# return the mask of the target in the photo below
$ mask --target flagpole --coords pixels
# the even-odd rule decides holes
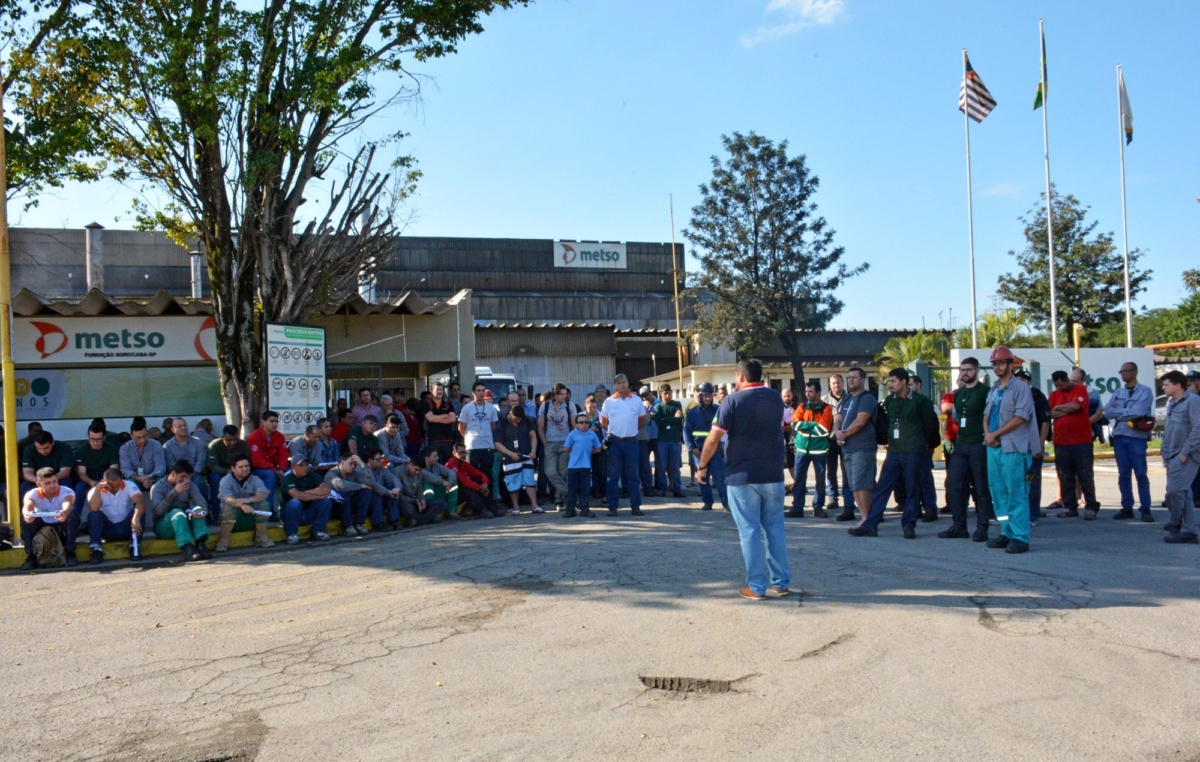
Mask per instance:
[[[1117,73],[1118,95],[1118,111],[1120,158],[1122,222],[1124,253],[1124,280],[1127,347],[1132,348],[1134,345],[1131,307],[1130,270],[1126,210],[1125,151],[1124,153],[1125,140],[1124,117],[1121,99],[1122,93],[1122,68],[1119,63],[1116,67]]]
[[[965,126],[966,146],[967,194],[970,268],[971,298],[971,326],[972,348],[978,349],[977,328],[976,283],[975,261],[973,243],[973,218],[972,195],[971,156],[969,129],[970,119],[970,94],[966,87],[967,67],[967,50],[963,48],[963,81],[965,102],[963,110]]]
[[[1046,72],[1044,33],[1044,19],[1039,19],[1039,28],[1041,47],[1041,76],[1045,166],[1049,273],[1052,348],[1059,348],[1057,312],[1055,261],[1053,235],[1050,163],[1048,143],[1048,86]]]
[[[678,393],[683,396],[684,390],[683,344],[681,334],[679,304],[679,282],[680,272],[676,249],[673,210],[673,194],[669,194],[669,202],[671,229],[672,261],[673,266],[672,273],[674,292],[674,301],[676,330],[677,358],[679,381]]]
[[[2,381],[4,438],[3,450],[0,454],[4,459],[6,467],[6,490],[9,522],[16,538],[20,538],[22,497],[19,491],[20,476],[16,443],[18,439],[15,386],[15,368],[12,357],[12,310],[10,253],[8,244],[6,147],[3,126],[3,86],[0,85],[0,377]],[[0,74],[0,83],[4,80]]]

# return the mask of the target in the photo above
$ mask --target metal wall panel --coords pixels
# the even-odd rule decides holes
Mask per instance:
[[[613,328],[479,328],[475,328],[476,356],[490,356],[513,357],[521,355],[558,357],[567,356],[614,356],[616,349]]]

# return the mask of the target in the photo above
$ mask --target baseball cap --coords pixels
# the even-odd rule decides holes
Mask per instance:
[[[651,388],[647,385],[640,387],[639,396],[644,396],[652,392]]]
[[[297,465],[301,463],[310,463],[309,458],[303,455],[291,457],[290,462],[292,466]]]
[[[1189,370],[1186,374],[1186,378],[1190,380],[1195,380],[1200,379],[1200,371],[1194,370]]]

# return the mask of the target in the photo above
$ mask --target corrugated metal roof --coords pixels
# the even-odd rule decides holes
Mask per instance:
[[[13,299],[12,308],[15,315],[25,317],[54,314],[66,317],[108,315],[113,316],[212,315],[211,300],[172,296],[165,288],[149,299],[115,298],[94,289],[80,300],[55,299],[49,300],[27,289],[22,289]],[[356,293],[339,303],[330,305],[321,311],[326,315],[346,311],[356,314],[426,314],[441,315],[451,310],[472,293],[465,289],[444,301],[428,302],[415,291],[409,291],[398,297],[370,304]]]

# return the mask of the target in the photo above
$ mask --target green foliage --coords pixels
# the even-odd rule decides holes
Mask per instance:
[[[804,155],[788,158],[786,141],[777,144],[752,132],[721,137],[726,158],[711,157],[712,179],[700,186],[701,202],[693,208],[690,226],[684,233],[701,265],[691,282],[693,296],[714,299],[697,321],[696,329],[705,339],[749,355],[778,339],[791,356],[797,388],[802,388],[804,375],[794,335],[798,329],[820,329],[845,306],[835,293],[847,279],[865,272],[867,264],[850,267],[843,263],[844,249],[833,244],[834,232],[816,212],[815,195],[820,180],[808,170]]]
[[[891,337],[883,349],[875,358],[880,367],[880,377],[885,378],[890,371],[896,368],[907,368],[911,363],[920,360],[932,366],[944,366],[948,364],[946,353],[946,340],[943,335],[921,331],[906,337]]]
[[[92,0],[87,23],[73,38],[90,56],[63,62],[73,82],[97,71],[94,91],[105,139],[101,148],[116,176],[167,200],[160,206],[134,203],[138,226],[165,229],[174,241],[196,240],[207,253],[217,327],[218,364],[229,418],[254,420],[261,402],[260,321],[304,322],[331,301],[355,289],[362,273],[370,273],[390,251],[390,239],[397,231],[396,209],[411,195],[420,176],[412,157],[384,158],[404,133],[372,141],[362,140],[360,128],[388,106],[419,96],[418,80],[406,65],[450,54],[464,37],[482,31],[481,17],[497,9],[526,4],[524,0],[266,0],[258,5],[205,0]]]
[[[1112,233],[1095,233],[1098,222],[1086,220],[1087,210],[1073,195],[1059,195],[1052,190],[1057,303],[1059,327],[1070,335],[1071,326],[1077,322],[1085,328],[1097,328],[1106,323],[1124,319],[1124,259],[1114,244]],[[1018,272],[1000,276],[998,291],[1004,299],[1016,305],[1024,315],[1041,326],[1048,326],[1050,319],[1050,298],[1045,193],[1041,201],[1022,219],[1027,247],[1021,252],[1008,252],[1017,259]],[[1130,251],[1130,294],[1132,300],[1143,291],[1152,274],[1150,270],[1140,271],[1136,266],[1143,253],[1135,249]]]
[[[3,69],[5,149],[9,199],[24,198],[26,209],[37,204],[39,195],[49,188],[62,186],[66,181],[89,181],[97,179],[104,170],[104,162],[95,156],[101,142],[98,113],[105,107],[96,92],[98,74],[94,61],[97,52],[77,36],[87,21],[72,0],[37,0],[22,2],[0,0],[0,38],[6,41]]]
[[[1010,308],[997,312],[985,311],[975,327],[979,348],[992,348],[997,346],[1020,347],[1035,347],[1048,345],[1040,336],[1030,331],[1028,322],[1018,310]],[[971,327],[963,327],[956,331],[953,338],[954,346],[960,348],[970,348],[972,344]]]
[[[1175,308],[1155,308],[1133,316],[1133,335],[1134,345],[1139,347],[1153,344],[1164,343],[1174,340],[1169,338],[1172,323],[1177,312]],[[1107,323],[1089,335],[1087,345],[1101,347],[1126,347],[1126,322],[1122,320]]]

